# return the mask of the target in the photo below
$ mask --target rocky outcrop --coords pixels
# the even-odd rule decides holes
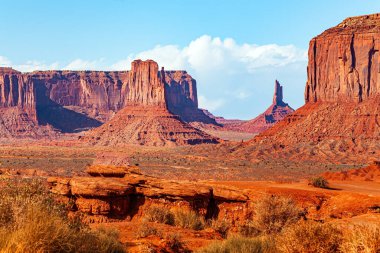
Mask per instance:
[[[288,104],[283,101],[283,88],[277,80],[275,82],[275,89],[272,104],[266,111],[255,118],[246,122],[234,124],[227,125],[228,129],[239,131],[253,133],[260,133],[264,131],[283,119],[294,111]]]
[[[30,73],[21,73],[10,68],[0,68],[0,108],[17,108],[38,126],[48,126],[56,131],[66,133],[82,131],[99,126],[111,118],[122,108],[135,105],[165,107],[185,121],[199,121],[216,124],[214,120],[208,117],[198,109],[198,105],[195,80],[185,71],[172,71],[158,70],[158,64],[151,60],[145,61],[137,60],[132,63],[131,71],[37,71]],[[17,126],[11,124],[5,126],[11,136],[19,136],[16,131],[11,130]],[[10,123],[15,120],[4,119]],[[29,133],[27,127],[25,132]]]
[[[223,211],[228,213],[229,206],[223,206],[230,203],[235,203],[235,206],[240,206],[239,210],[242,210],[249,198],[243,192],[221,186],[211,186],[203,184],[190,182],[177,182],[155,178],[138,173],[136,173],[134,168],[130,171],[128,167],[124,167],[124,177],[114,177],[108,174],[90,176],[66,178],[64,177],[51,177],[47,180],[52,193],[60,195],[73,202],[72,211],[80,211],[85,215],[84,218],[89,222],[102,222],[116,220],[123,220],[140,219],[143,213],[141,210],[147,209],[153,203],[158,202],[166,208],[169,206],[179,206],[183,208],[187,207],[198,211],[207,217],[214,217]],[[88,167],[87,172],[99,171],[103,170],[107,172],[112,171],[114,167],[102,166],[97,165],[95,169]],[[223,208],[227,210],[220,210]]]
[[[380,14],[375,14],[356,17],[348,18],[337,26],[327,30],[320,35],[312,39],[310,43],[308,56],[309,56],[307,80],[305,91],[305,98],[306,102],[334,102],[339,101],[358,102],[375,97],[380,95],[379,51],[380,47]]]

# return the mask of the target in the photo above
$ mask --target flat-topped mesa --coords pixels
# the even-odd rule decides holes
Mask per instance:
[[[158,72],[158,64],[152,60],[143,61],[141,60],[136,60],[132,62],[131,70],[129,73],[129,81],[126,86],[126,88],[129,92],[126,96],[125,102],[125,106],[132,105],[153,106],[166,107],[165,94],[165,83],[163,82],[164,78],[161,76],[165,73],[162,71]]]
[[[327,30],[320,35],[311,40],[308,55],[309,58],[307,80],[305,91],[305,102],[335,102],[339,101],[352,102],[360,102],[370,98],[380,96],[380,72],[379,74],[380,62],[379,52],[380,46],[380,14],[369,15],[349,18],[345,20],[337,26]]]

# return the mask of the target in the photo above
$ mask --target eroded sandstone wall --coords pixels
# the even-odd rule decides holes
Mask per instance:
[[[183,121],[200,121],[208,123],[216,123],[198,109],[196,82],[186,71],[166,71],[162,68],[159,72],[157,63],[151,60],[143,61],[137,60],[132,63],[131,71],[37,71],[30,73],[22,73],[9,68],[0,68],[0,108],[8,108],[15,107],[26,113],[35,121],[46,125],[50,125],[65,132],[70,132],[96,126],[111,119],[116,112],[127,106],[157,106],[167,108],[171,112],[180,116]],[[77,126],[66,125],[67,122],[82,122]],[[63,112],[65,117],[56,116]],[[59,122],[63,118],[65,122]],[[7,127],[11,129],[12,125]]]
[[[310,41],[307,82],[305,90],[305,102],[311,102],[323,101],[330,102],[342,101],[351,102],[359,102],[380,95],[380,59],[379,55],[380,41],[380,14],[369,15],[349,18],[345,20],[337,26],[327,30],[323,33]]]
[[[36,120],[36,104],[34,84],[29,77],[24,75],[21,73],[10,68],[0,68],[0,104],[1,108],[11,108],[13,107],[25,111],[29,115],[32,120]]]

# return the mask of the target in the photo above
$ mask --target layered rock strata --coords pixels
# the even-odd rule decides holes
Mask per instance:
[[[159,146],[176,145],[191,145],[205,143],[218,143],[217,139],[193,127],[181,120],[179,116],[174,114],[170,111],[169,100],[178,105],[180,105],[183,101],[173,99],[168,93],[171,90],[167,88],[167,84],[165,80],[165,72],[162,70],[158,73],[158,64],[152,61],[133,61],[128,86],[131,91],[127,101],[127,106],[121,110],[109,121],[100,127],[88,132],[82,139],[87,142],[98,145],[114,145],[133,144]]]
[[[338,25],[324,32],[310,41],[308,56],[309,58],[308,65],[307,82],[305,90],[305,98],[306,102],[334,102],[338,101],[353,102],[360,102],[380,95],[379,53],[380,43],[380,14],[372,14],[363,16],[348,18]]]
[[[53,129],[57,132],[72,133],[96,127],[110,119],[121,109],[130,106],[140,105],[165,107],[172,113],[177,114],[184,122],[201,121],[207,123],[216,124],[215,120],[210,118],[198,109],[196,82],[186,71],[167,71],[163,69],[159,71],[157,63],[151,60],[145,61],[137,60],[132,63],[131,71],[37,71],[30,73],[21,73],[10,68],[0,68],[0,109],[18,111],[18,113],[5,113],[15,115],[22,115],[35,126],[50,126],[45,129]],[[21,118],[16,116],[11,119],[5,118],[3,122],[4,126],[0,133],[5,132],[14,137],[22,137],[16,130],[22,123],[13,123]],[[32,136],[29,126],[21,130]]]
[[[328,30],[311,40],[309,51],[308,76],[305,91],[305,105],[276,125],[256,137],[239,151],[250,159],[267,156],[275,156],[298,160],[322,160],[332,163],[365,163],[370,159],[376,159],[380,154],[380,85],[379,64],[380,14],[375,14],[350,18],[345,20],[337,26]]]
[[[242,208],[249,199],[245,194],[239,191],[223,187],[211,186],[197,183],[185,182],[177,182],[155,178],[136,173],[134,169],[130,170],[126,167],[98,166],[88,167],[87,172],[93,176],[68,178],[60,177],[52,177],[47,179],[50,186],[51,192],[63,196],[74,201],[72,211],[80,211],[85,215],[85,219],[89,222],[103,222],[124,219],[139,219],[149,206],[156,202],[166,206],[166,208],[177,206],[177,207],[194,209],[206,217],[211,218],[228,212],[228,203],[234,203]],[[118,172],[117,177],[115,177],[114,169]]]

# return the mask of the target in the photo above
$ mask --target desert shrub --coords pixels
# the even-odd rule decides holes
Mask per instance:
[[[139,251],[137,252],[144,253],[156,253],[158,252],[155,247],[151,244],[150,243],[148,244],[143,244],[139,246]]]
[[[175,233],[171,233],[166,236],[166,246],[174,252],[185,252],[187,251],[183,243],[179,234]]]
[[[139,238],[144,238],[149,236],[152,235],[160,237],[162,237],[162,233],[156,228],[152,226],[153,225],[146,222],[142,222],[144,223],[141,223],[136,232],[136,237]]]
[[[68,218],[65,206],[56,202],[51,194],[46,190],[42,181],[38,180],[9,180],[1,183],[0,192],[1,201],[0,206],[0,251],[3,252],[107,252],[125,252],[124,248],[118,241],[118,234],[114,231],[105,230],[105,229],[92,230],[87,226],[76,219],[70,219]]]
[[[170,225],[174,225],[174,217],[173,213],[169,210],[162,207],[156,206],[152,206],[148,208],[144,216],[144,219],[147,221],[152,222],[156,222]]]
[[[329,224],[325,224],[314,222],[309,221],[295,224],[291,226],[284,230],[277,238],[276,242],[276,246],[279,252],[290,253],[315,253],[313,252],[323,253],[338,252],[342,240],[342,236],[340,230]]]
[[[260,230],[256,227],[255,223],[251,220],[248,220],[244,222],[246,223],[241,224],[238,226],[238,230],[239,234],[245,237],[254,237],[259,235],[260,234]]]
[[[372,225],[358,225],[348,231],[344,236],[343,242],[341,246],[341,251],[349,253],[371,253],[380,252],[380,225],[370,224]]]
[[[217,241],[212,243],[205,247],[199,250],[198,253],[261,253],[270,252],[271,248],[269,241],[264,238],[249,238],[238,236],[233,236],[222,242]]]
[[[175,225],[183,228],[187,228],[197,230],[201,230],[204,228],[205,224],[203,218],[194,211],[192,210],[176,210],[174,213],[174,221]]]
[[[226,238],[228,234],[229,230],[231,226],[231,223],[223,219],[222,220],[212,219],[208,224],[211,228],[217,232],[224,238]]]
[[[300,219],[301,215],[301,211],[294,202],[291,198],[279,196],[272,195],[268,195],[255,203],[254,208],[255,217],[252,224],[256,229],[262,233],[267,234],[272,234],[281,232],[282,229],[290,225],[296,223]]]
[[[313,186],[313,187],[320,188],[328,189],[329,188],[329,184],[327,180],[323,177],[319,176],[320,177],[316,177],[309,179],[309,184]]]

